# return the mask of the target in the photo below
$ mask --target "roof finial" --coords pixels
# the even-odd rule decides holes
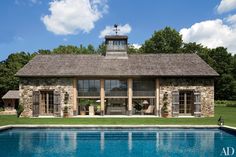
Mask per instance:
[[[118,28],[118,24],[114,24],[114,29],[113,29],[115,32],[117,36],[118,32],[119,31],[121,30],[119,29]]]

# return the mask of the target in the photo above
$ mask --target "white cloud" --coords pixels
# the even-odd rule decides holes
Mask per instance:
[[[236,9],[236,0],[221,0],[220,4],[217,6],[217,12],[221,14],[222,13],[228,12],[232,10]]]
[[[142,48],[141,47],[141,45],[136,43],[130,45],[132,46],[136,49]]]
[[[82,31],[83,32],[89,33],[95,26],[95,22],[102,18],[103,14],[107,12],[108,9],[107,0],[55,0],[51,2],[50,3],[50,7],[49,9],[51,13],[50,15],[43,16],[41,19],[45,25],[48,31],[55,33],[53,34],[62,35],[67,35],[76,34]]]
[[[126,25],[121,26],[123,25],[118,25],[118,31],[119,29],[118,33],[119,35],[123,35],[128,34],[130,33],[132,29],[130,25],[128,24],[124,24]],[[115,26],[106,26],[105,29],[100,32],[99,38],[103,38],[107,35],[110,35],[115,34],[114,27]]]
[[[194,42],[199,43],[210,48],[214,48],[219,46],[223,46],[227,48],[230,52],[235,53],[236,51],[236,28],[234,27],[235,23],[234,21],[229,18],[227,18],[225,22],[230,21],[232,22],[229,24],[224,23],[224,21],[220,19],[203,21],[199,23],[196,23],[189,28],[184,28],[180,30],[180,35],[181,33],[184,41],[185,42]]]
[[[236,13],[235,15],[231,15],[226,18],[225,21],[227,22],[234,27],[236,27]]]

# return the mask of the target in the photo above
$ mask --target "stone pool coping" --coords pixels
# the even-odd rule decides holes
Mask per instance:
[[[159,129],[165,129],[163,128],[172,129],[220,129],[231,132],[236,133],[236,127],[226,126],[227,125],[222,126],[214,125],[49,125],[43,124],[45,125],[10,125],[0,126],[0,131],[2,131],[15,128],[55,128],[72,128],[91,129],[131,129],[152,129],[150,128]]]

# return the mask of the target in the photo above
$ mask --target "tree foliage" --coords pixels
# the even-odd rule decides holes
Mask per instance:
[[[183,43],[182,38],[182,36],[176,30],[169,27],[167,27],[162,30],[159,31],[155,31],[151,38],[145,41],[141,48],[141,51],[145,53],[177,53],[180,48],[181,48]]]
[[[8,90],[13,89],[18,89],[19,85],[19,79],[16,77],[15,76],[16,72],[26,64],[32,58],[31,54],[23,52],[18,52],[20,53],[10,54],[8,57],[5,61],[0,62],[0,96],[2,97]]]

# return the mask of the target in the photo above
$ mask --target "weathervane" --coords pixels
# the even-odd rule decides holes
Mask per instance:
[[[117,36],[118,32],[119,31],[121,30],[119,29],[118,28],[118,24],[114,24],[114,29],[113,29],[115,32]]]

